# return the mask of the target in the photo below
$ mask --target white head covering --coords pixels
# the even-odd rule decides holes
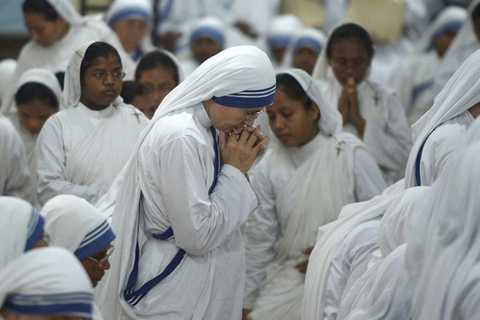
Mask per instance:
[[[133,18],[137,19],[142,20],[149,25],[152,23],[152,8],[151,1],[145,0],[115,0],[110,6],[105,16],[105,19],[108,25],[113,28],[115,24],[124,19],[129,18]]]
[[[84,20],[82,16],[78,13],[72,3],[72,1],[60,0],[47,0],[47,1],[67,23],[75,25],[82,24]]]
[[[119,297],[125,287],[128,275],[132,268],[135,251],[139,218],[138,211],[141,191],[137,181],[137,172],[138,152],[145,138],[158,120],[171,112],[195,106],[204,101],[212,99],[221,105],[240,108],[248,108],[263,107],[272,104],[275,91],[275,76],[273,68],[267,55],[258,48],[251,46],[241,46],[226,49],[206,61],[165,97],[151,121],[140,137],[130,159],[124,168],[119,179],[121,185],[119,190],[112,223],[113,228],[117,234],[116,246],[123,254],[113,256],[112,267],[107,275],[103,292],[99,295],[100,299],[99,305],[109,314],[119,314],[124,303],[126,313],[131,309],[123,300],[111,299],[112,294]]]
[[[417,43],[414,50],[415,53],[420,53],[425,52],[430,50],[434,45],[435,40],[442,34],[451,30],[459,30],[465,21],[468,17],[468,12],[464,9],[460,7],[454,6],[449,6],[440,12],[440,13],[430,25],[426,31],[424,32],[422,37]]]
[[[292,66],[293,54],[298,50],[303,47],[309,47],[314,51],[320,54],[324,51],[323,49],[326,42],[326,38],[322,31],[314,28],[305,28],[296,32],[293,37],[287,49],[282,65],[284,69],[291,68]]]
[[[267,34],[267,40],[270,48],[287,47],[290,43],[292,38],[296,31],[302,29],[303,25],[300,19],[296,16],[292,14],[283,14],[275,17],[272,21]]]
[[[408,188],[416,185],[415,176],[415,165],[417,156],[422,145],[425,140],[435,128],[444,122],[453,118],[466,111],[480,101],[480,78],[477,76],[480,71],[480,49],[468,58],[451,78],[445,86],[443,90],[438,94],[433,105],[412,127],[412,134],[414,143],[408,160],[405,178],[405,187]]]
[[[295,79],[301,86],[311,100],[318,106],[320,113],[318,124],[321,132],[328,136],[340,133],[342,129],[342,118],[338,110],[334,108],[330,101],[325,98],[324,94],[319,85],[308,73],[300,69],[289,69],[279,73],[280,74],[288,74],[295,78]]]
[[[326,285],[332,261],[338,249],[344,240],[354,228],[365,222],[375,219],[383,215],[392,202],[400,195],[403,190],[404,184],[402,179],[396,183],[388,187],[382,194],[375,197],[368,201],[354,203],[344,206],[341,211],[338,220],[332,222],[319,228],[317,242],[310,256],[305,282],[305,292],[302,309],[302,319],[322,319],[324,315],[324,310],[326,291],[325,293]]]
[[[40,238],[42,234],[45,220],[32,205],[22,199],[5,196],[0,196],[0,219],[2,222],[0,225],[0,233],[2,236],[0,248],[0,270],[12,260],[16,258],[32,248]]]
[[[9,87],[10,83],[10,79],[14,72],[17,64],[17,61],[13,59],[4,59],[0,61],[0,104],[5,97],[4,96],[4,95]]]
[[[67,67],[65,74],[64,87],[61,104],[61,109],[66,109],[76,107],[80,101],[81,95],[80,69],[83,59],[88,48],[95,42],[94,41],[85,43],[78,48],[72,56]],[[114,106],[116,106],[123,103],[123,99],[119,95],[113,103]]]
[[[217,42],[220,46],[221,50],[225,47],[225,36],[224,29],[225,31],[225,26],[222,21],[214,17],[207,17],[199,20],[192,26],[189,39],[190,46],[199,38],[210,38]]]
[[[21,257],[12,262],[0,272],[0,304],[18,314],[37,315],[59,315],[84,317],[90,319],[92,315],[93,291],[90,281],[83,267],[73,255],[65,249],[56,247],[48,247],[30,251]]]
[[[15,94],[22,85],[33,82],[41,84],[45,86],[50,89],[57,99],[57,100],[60,105],[62,90],[60,84],[54,73],[50,70],[38,68],[29,69],[22,74],[16,86]],[[13,96],[7,97],[3,105],[5,108],[1,110],[7,114],[8,114],[16,111],[15,96],[11,95]]]
[[[478,292],[478,279],[468,280],[469,276],[473,269],[478,268],[480,247],[479,235],[480,217],[478,213],[480,209],[480,198],[476,194],[480,187],[480,169],[478,162],[480,151],[480,144],[477,140],[465,148],[460,148],[449,161],[443,173],[432,187],[430,196],[426,200],[424,209],[431,218],[423,232],[426,233],[423,244],[424,250],[424,263],[420,266],[421,270],[414,296],[413,315],[414,319],[459,319],[459,305],[466,299],[465,292]],[[414,277],[412,281],[418,280]],[[478,301],[473,302],[478,305]]]
[[[111,243],[115,239],[115,235],[107,221],[98,210],[85,200],[71,195],[58,195],[47,202],[40,213],[46,217],[45,231],[50,235],[51,245],[63,247],[74,253],[80,261],[81,260],[94,254]]]

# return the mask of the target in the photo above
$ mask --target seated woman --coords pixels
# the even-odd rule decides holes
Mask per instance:
[[[369,149],[381,169],[388,184],[398,181],[403,177],[411,145],[411,137],[410,130],[403,106],[391,90],[381,85],[369,81],[369,71],[374,52],[373,43],[367,31],[357,24],[349,23],[341,26],[334,30],[327,43],[327,47],[322,53],[317,63],[313,78],[322,80],[322,86],[330,102],[337,106],[343,118],[344,130],[354,134],[360,138]]]
[[[434,80],[434,74],[439,67],[446,52],[468,15],[466,10],[462,8],[454,6],[449,6],[440,13],[438,17],[434,20],[422,39],[418,43],[414,52],[407,56],[403,60],[392,74],[390,81],[390,85],[397,93],[400,100],[405,108],[408,119],[411,125],[415,123],[432,105],[430,90]]]
[[[182,59],[181,64],[186,76],[190,74],[201,64],[209,58],[222,51],[225,47],[225,35],[224,33],[225,27],[219,18],[208,17],[199,20],[193,25],[190,34],[189,47],[190,45],[190,52]]]
[[[32,39],[23,47],[18,58],[18,64],[10,82],[9,93],[13,93],[20,77],[25,71],[31,68],[44,68],[54,72],[64,71],[71,57],[79,46],[88,41],[106,41],[118,49],[125,68],[129,68],[133,63],[130,58],[123,50],[122,46],[113,32],[102,20],[96,17],[82,17],[76,11],[71,1],[41,0],[24,0],[22,8],[26,27]],[[11,104],[8,102],[2,106],[2,112],[6,114],[5,109]]]
[[[155,107],[158,107],[166,95],[178,85],[183,79],[184,75],[178,61],[175,56],[164,50],[156,50],[146,54],[139,62],[135,71],[135,81],[148,87],[153,95]]]
[[[76,258],[64,248],[54,247],[33,250],[12,262],[0,271],[0,317],[5,320],[20,320],[60,319],[67,320],[92,319],[93,290],[85,272]]]
[[[48,236],[44,231],[45,220],[31,204],[19,198],[4,196],[0,196],[0,206],[2,209],[0,212],[0,219],[5,222],[0,225],[1,242],[0,251],[0,269],[2,269],[8,264],[22,255],[26,252],[32,249],[48,246]]]
[[[247,268],[246,295],[244,299],[244,316],[252,309],[250,319],[296,319],[300,317],[308,255],[315,242],[319,227],[336,219],[342,207],[348,203],[367,200],[380,193],[386,186],[378,167],[362,142],[351,134],[341,132],[341,116],[325,98],[318,84],[303,70],[293,69],[277,75],[277,89],[272,106],[267,109],[271,129],[276,138],[271,144],[265,156],[258,164],[252,179],[252,184],[261,200],[261,205],[249,218],[244,228],[246,239],[246,256]]]
[[[73,55],[66,72],[65,87],[62,98],[63,107],[67,109],[57,113],[48,119],[39,136],[36,148],[38,180],[37,190],[39,202],[43,204],[51,198],[59,194],[72,194],[83,198],[92,203],[96,202],[108,189],[130,156],[134,146],[142,130],[146,127],[148,120],[141,112],[131,106],[124,104],[119,96],[123,79],[122,63],[115,48],[104,42],[86,43]]]
[[[10,108],[8,116],[14,125],[20,135],[25,146],[28,161],[33,180],[36,180],[35,155],[35,145],[39,134],[44,124],[48,118],[59,110],[59,105],[62,92],[60,85],[54,73],[46,69],[35,68],[27,70],[20,78],[15,95],[14,103]]]
[[[114,249],[111,243],[115,238],[115,235],[104,216],[94,207],[85,200],[71,195],[59,195],[49,200],[42,209],[41,214],[45,216],[46,221],[45,228],[46,232],[50,237],[50,244],[65,248],[74,254],[81,263],[88,275],[93,286],[96,287],[103,277],[105,273],[110,267],[109,260],[108,260]],[[101,314],[94,305],[94,319],[102,319]]]
[[[126,104],[130,104],[138,109],[143,112],[148,119],[152,118],[158,105],[154,102],[153,96],[151,92],[147,86],[135,81],[128,81],[124,81],[120,95],[123,99]]]
[[[312,75],[316,62],[324,47],[325,37],[321,31],[313,28],[305,28],[295,33],[285,55],[283,63],[283,69],[296,68],[302,69],[310,75]]]
[[[148,40],[149,35],[147,31],[152,24],[152,10],[150,1],[146,0],[115,0],[110,6],[105,16],[105,19],[107,23],[117,35],[125,51],[129,54],[133,61],[137,62],[140,58],[148,52],[156,49]]]

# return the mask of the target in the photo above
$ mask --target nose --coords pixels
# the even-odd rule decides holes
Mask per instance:
[[[109,260],[105,261],[101,266],[101,269],[105,270],[109,270],[111,266]]]
[[[248,118],[250,119],[245,119],[244,123],[248,126],[253,126],[255,120],[254,118],[252,119]]]
[[[42,121],[38,119],[30,119],[27,124],[27,127],[30,132],[35,134],[39,132],[42,129],[43,125],[43,121]]]
[[[272,130],[279,131],[280,131],[285,128],[285,122],[282,118],[277,116],[274,120],[270,120],[270,122],[269,122],[272,129]]]

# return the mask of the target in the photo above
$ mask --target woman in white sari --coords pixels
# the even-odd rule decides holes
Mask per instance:
[[[69,320],[90,319],[92,315],[93,291],[87,275],[78,261],[72,254],[63,248],[49,247],[31,251],[12,262],[0,272],[0,318],[6,320],[23,319],[27,320],[44,319],[60,319]]]
[[[104,42],[86,43],[73,54],[67,70],[61,106],[66,109],[55,114],[47,120],[39,136],[36,148],[38,180],[37,190],[39,202],[44,205],[47,200],[59,194],[72,194],[85,199],[91,203],[96,203],[100,197],[104,195],[127,161],[141,132],[149,122],[142,112],[129,105],[124,104],[119,96],[122,84],[123,73],[121,60],[115,48]]]
[[[244,241],[240,228],[259,203],[246,175],[256,158],[264,153],[266,140],[257,129],[251,128],[258,113],[272,103],[275,87],[274,72],[267,55],[256,47],[244,46],[227,49],[207,60],[165,97],[147,128],[143,131],[131,158],[122,172],[112,224],[117,236],[115,245],[122,255],[114,255],[98,304],[105,319],[232,319],[240,317],[245,277]]]
[[[362,27],[351,22],[340,26],[333,31],[329,38],[325,49],[320,56],[314,69],[313,78],[322,80],[322,86],[330,102],[336,106],[342,115],[343,119],[344,130],[356,135],[365,143],[380,167],[388,184],[395,182],[403,178],[404,172],[411,146],[411,139],[409,126],[403,107],[394,92],[380,84],[372,82],[369,77],[371,63],[374,55],[373,43],[367,31]]]
[[[271,129],[278,140],[274,141],[263,159],[259,162],[252,182],[262,201],[262,206],[253,213],[244,227],[246,238],[247,278],[244,302],[244,314],[252,310],[249,317],[253,319],[300,319],[306,267],[309,251],[315,243],[318,227],[336,219],[345,204],[369,199],[378,194],[386,187],[377,165],[361,141],[352,135],[341,132],[341,116],[325,99],[318,84],[303,70],[293,69],[277,75],[278,90],[272,106],[267,110]]]

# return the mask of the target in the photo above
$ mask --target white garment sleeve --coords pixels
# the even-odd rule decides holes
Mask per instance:
[[[268,265],[273,261],[275,254],[274,249],[274,245],[277,240],[279,232],[279,225],[275,208],[275,197],[272,184],[262,169],[264,167],[260,163],[252,180],[252,184],[261,201],[261,205],[248,219],[243,229],[244,230],[246,245],[246,278],[244,304],[244,309],[252,309],[255,301],[258,296],[258,291],[260,284],[266,277]],[[268,159],[261,159],[264,161]]]
[[[357,202],[369,200],[375,196],[381,194],[386,187],[386,184],[377,164],[373,158],[366,149],[360,148],[356,148],[354,152],[354,177],[355,197]]]
[[[50,199],[59,194],[65,194],[74,195],[85,199],[91,203],[96,203],[101,195],[99,190],[94,187],[73,184],[66,179],[66,157],[62,138],[63,133],[57,119],[49,118],[43,127],[39,135],[36,146],[37,175],[38,179],[37,186],[37,192],[38,200],[42,206]]]
[[[184,250],[190,255],[201,256],[222,245],[235,232],[239,230],[249,215],[258,205],[256,194],[244,174],[236,168],[230,165],[222,165],[216,186],[211,194],[207,193],[210,185],[206,186],[205,163],[201,162],[207,157],[202,157],[198,141],[190,137],[180,137],[163,144],[160,148],[145,154],[146,162],[142,162],[151,186],[157,189],[153,192],[147,191],[153,197],[157,192],[162,196],[155,205],[161,208],[174,232],[176,245]],[[149,214],[155,219],[155,215]]]
[[[394,94],[384,95],[379,103],[384,103],[387,107],[382,111],[387,114],[387,118],[380,122],[367,122],[365,127],[363,140],[369,148],[380,167],[384,168],[404,174],[409,154],[412,144],[411,131],[405,113],[405,109]]]
[[[31,177],[26,156],[25,148],[21,139],[14,127],[7,119],[0,119],[0,144],[1,148],[0,157],[0,181],[3,185],[0,185],[0,195],[6,195],[20,198],[32,204],[35,204],[35,191],[33,181]]]

